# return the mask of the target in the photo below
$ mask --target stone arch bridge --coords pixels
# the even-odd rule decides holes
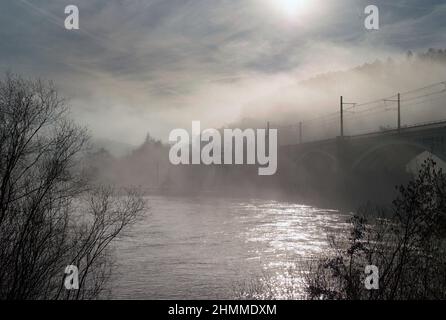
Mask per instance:
[[[446,121],[442,122],[432,123],[402,128],[398,130],[392,130],[362,135],[339,137],[333,139],[279,147],[279,157],[285,156],[293,161],[298,166],[314,165],[318,163],[323,164],[322,171],[344,171],[351,172],[372,171],[379,168],[384,168],[398,170],[404,169],[411,160],[421,153],[428,151],[446,162]]]
[[[384,193],[389,194],[389,190],[394,190],[395,185],[402,183],[408,179],[407,164],[426,150],[446,162],[446,121],[442,122],[432,123],[401,128],[400,130],[392,130],[362,135],[339,137],[327,140],[283,146],[279,147],[279,178],[281,182],[300,190],[305,189],[311,189],[318,193],[333,193],[335,189],[341,189],[351,197],[355,197],[355,193]]]

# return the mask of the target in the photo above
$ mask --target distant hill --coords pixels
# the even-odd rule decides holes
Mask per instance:
[[[308,86],[314,86],[329,85],[333,83],[333,82],[344,81],[356,76],[365,76],[369,79],[373,79],[391,82],[400,76],[402,71],[407,73],[416,72],[411,74],[421,76],[418,72],[418,67],[425,67],[425,63],[434,63],[442,65],[446,65],[446,49],[437,49],[431,48],[424,52],[415,54],[411,51],[406,52],[406,58],[402,60],[395,60],[389,57],[385,62],[378,59],[371,63],[365,63],[357,67],[342,71],[335,71],[317,75],[301,82],[301,85]]]

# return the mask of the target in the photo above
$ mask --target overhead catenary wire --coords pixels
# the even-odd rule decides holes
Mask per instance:
[[[345,114],[344,116],[350,120],[362,117],[366,114],[369,115],[375,115],[381,113],[386,113],[394,110],[398,107],[391,105],[398,103],[398,94],[393,95],[361,103],[351,103],[351,106],[344,109]],[[431,101],[436,98],[441,97],[441,95],[446,93],[446,81],[440,81],[429,85],[402,92],[400,94],[400,103],[403,103],[402,107],[404,108],[422,104]],[[316,117],[289,124],[276,126],[277,129],[298,129],[302,127],[309,128],[317,127],[319,122],[319,127],[326,127],[327,124],[339,120],[340,111],[320,115]]]

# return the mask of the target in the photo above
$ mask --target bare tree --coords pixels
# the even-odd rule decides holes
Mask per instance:
[[[0,83],[0,299],[86,299],[97,298],[104,289],[111,271],[111,258],[108,246],[121,232],[124,228],[135,221],[144,209],[144,201],[137,192],[117,193],[111,188],[92,188],[83,174],[82,155],[88,144],[87,132],[70,120],[67,108],[51,83],[26,80],[14,75],[8,75]],[[79,270],[79,290],[67,291],[64,286],[65,270],[66,265],[76,265]]]
[[[347,299],[351,300],[368,299],[372,300],[445,299],[446,275],[446,175],[436,165],[432,159],[428,159],[423,164],[416,178],[407,185],[399,187],[399,196],[393,203],[392,211],[389,215],[382,212],[378,215],[368,207],[359,215],[351,219],[350,235],[347,239],[340,237],[331,240],[332,254],[317,261],[309,273],[307,273],[306,288],[309,298],[318,299]],[[376,265],[379,269],[379,290],[366,290],[364,283],[366,265]],[[373,216],[380,216],[373,220]]]

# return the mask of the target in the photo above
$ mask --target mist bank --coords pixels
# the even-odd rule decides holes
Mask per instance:
[[[278,95],[274,98],[284,104],[273,104],[269,100],[253,103],[251,116],[220,129],[229,128],[242,128],[265,129],[268,121],[271,127],[277,127],[279,136],[278,169],[276,174],[270,177],[258,176],[256,166],[242,165],[202,165],[174,166],[169,161],[170,145],[152,137],[148,134],[144,143],[123,156],[118,157],[113,155],[105,148],[97,148],[88,155],[88,163],[92,174],[99,181],[123,186],[134,185],[142,186],[148,193],[177,194],[183,195],[200,194],[210,194],[240,197],[289,198],[309,202],[325,202],[329,204],[346,203],[354,206],[368,200],[385,203],[393,199],[395,185],[405,183],[413,176],[405,165],[395,168],[386,167],[386,159],[382,159],[382,165],[372,171],[353,174],[330,174],[326,169],[330,165],[320,160],[314,161],[303,170],[296,170],[295,158],[287,155],[282,148],[298,144],[298,133],[295,128],[280,127],[301,119],[306,119],[338,110],[339,95],[346,95],[349,101],[364,102],[425,86],[440,81],[446,80],[446,50],[437,50],[431,49],[421,54],[414,54],[410,52],[403,58],[397,61],[390,59],[363,65],[353,69],[315,76],[299,83],[298,88],[293,95]],[[402,103],[403,125],[431,120],[446,118],[444,103],[444,94],[423,99],[421,104],[415,105],[410,108]],[[396,116],[393,105],[385,106],[391,111],[369,115],[363,120],[357,118],[353,122],[346,116],[346,135],[359,133],[366,128],[371,131],[382,131],[395,126]],[[304,127],[304,139],[315,140],[335,137],[339,135],[339,119],[336,115],[330,125],[325,122],[325,127]],[[430,91],[420,90],[417,95],[429,95]],[[441,86],[432,90],[443,90]],[[377,101],[382,105],[386,101]]]
[[[444,90],[445,86],[440,83],[446,81],[446,50],[432,48],[422,53],[415,53],[408,51],[405,55],[363,64],[354,68],[341,71],[335,71],[308,77],[308,79],[289,84],[280,88],[272,95],[266,97],[259,93],[261,97],[245,106],[241,114],[241,119],[230,125],[238,127],[265,127],[268,121],[271,126],[283,128],[281,135],[281,143],[292,143],[298,136],[297,126],[302,121],[304,126],[304,140],[309,141],[330,138],[339,135],[339,101],[341,95],[350,106],[372,103],[365,108],[352,108],[345,116],[345,134],[351,135],[382,130],[396,125],[396,104],[388,100],[395,100],[397,93],[402,93],[402,124],[407,125],[439,119],[446,119],[446,110],[444,106],[444,95],[430,96],[423,100],[413,101],[415,95],[427,95]],[[432,85],[431,89],[426,87]],[[422,89],[416,92],[412,91]]]

